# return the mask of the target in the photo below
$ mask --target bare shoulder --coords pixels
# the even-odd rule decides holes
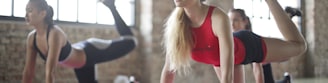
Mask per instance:
[[[52,27],[52,30],[50,30],[49,35],[49,40],[54,40],[58,41],[62,43],[65,43],[67,41],[66,34],[60,27],[55,25],[55,26]]]
[[[34,35],[36,34],[36,30],[35,29],[33,30],[32,31],[28,33],[26,41],[26,44],[27,48],[33,48]]]
[[[62,30],[62,28],[56,25],[55,24],[49,34],[61,37],[66,37],[66,33]]]
[[[223,21],[225,20],[229,20],[228,16],[221,8],[215,7],[212,14],[212,19]]]
[[[33,41],[34,37],[35,33],[36,35],[36,30],[32,30],[32,31],[28,33],[27,38],[27,42],[29,42]]]
[[[62,29],[62,28],[56,25],[55,25],[51,28],[53,29],[49,32],[56,33],[65,34]]]
[[[218,35],[226,32],[230,32],[229,28],[230,30],[230,27],[231,29],[230,24],[231,26],[228,15],[221,9],[219,8],[214,8],[211,19],[212,19],[212,27],[214,34]]]

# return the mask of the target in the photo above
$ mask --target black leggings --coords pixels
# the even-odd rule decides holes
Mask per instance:
[[[240,39],[243,43],[245,47],[245,58],[243,62],[241,63],[244,64],[248,64],[253,62],[257,62],[258,63],[263,62],[265,56],[266,56],[264,52],[266,51],[264,50],[262,44],[263,46],[262,37],[250,31],[246,30],[240,30],[242,31],[235,32],[234,31],[233,36]]]
[[[273,78],[271,64],[270,62],[269,64],[265,64],[262,66],[263,70],[264,78],[265,83],[275,83],[274,79]]]
[[[119,39],[116,39],[112,40],[111,44],[106,48],[105,49],[101,49],[97,48],[87,41],[78,42],[84,45],[85,45],[84,50],[87,58],[86,63],[82,68],[79,68],[74,70],[79,83],[97,83],[97,81],[95,78],[95,65],[98,63],[109,61],[119,58],[127,54],[131,51],[136,47],[136,42],[134,39],[128,38],[123,38]],[[130,27],[127,26],[115,8],[116,7],[109,7],[109,8],[112,12],[112,14],[115,20],[115,23],[117,30],[121,36],[133,36],[132,31],[131,32]]]

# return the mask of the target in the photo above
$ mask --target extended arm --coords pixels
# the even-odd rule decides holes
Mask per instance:
[[[219,38],[220,57],[220,61],[221,77],[220,83],[232,83],[233,81],[234,57],[233,50],[234,45],[233,44],[233,39],[232,32],[228,16],[221,10],[217,8],[216,8],[213,13],[212,16],[212,22],[216,22],[211,24],[213,25],[212,26],[214,34]]]
[[[160,83],[173,83],[174,77],[175,77],[175,73],[169,69],[170,65],[169,58],[167,54],[166,57],[166,58],[164,66],[161,74],[161,78]]]
[[[65,39],[62,33],[57,29],[53,29],[50,33],[49,31],[49,35],[48,46],[49,46],[46,64],[46,69],[45,67],[46,71],[46,75],[45,79],[46,83],[53,83],[54,81],[54,71],[56,67],[57,62],[58,63],[60,51],[61,51],[61,47],[65,44],[66,44]]]
[[[34,37],[33,36],[35,31],[31,31],[33,32],[29,33],[26,44],[27,44],[26,47],[26,57],[24,71],[23,69],[22,83],[33,83],[33,79],[35,74],[35,70],[36,56],[36,51],[34,49],[33,45],[33,41]]]

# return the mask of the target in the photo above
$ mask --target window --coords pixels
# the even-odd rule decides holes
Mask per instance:
[[[78,20],[80,22],[92,23],[96,23],[97,21],[97,13],[88,13],[91,12],[97,12],[97,4],[99,4],[92,0],[81,0],[77,3],[79,3],[78,8],[78,16],[76,17],[79,17]],[[108,16],[110,13],[110,12],[106,12]]]
[[[1,10],[0,15],[7,16],[11,16],[12,15],[12,11],[11,8],[12,10],[12,6],[11,3],[12,5],[12,0],[2,0],[0,4],[0,12]]]
[[[252,28],[253,32],[258,34],[262,36],[268,37],[283,38],[283,37],[276,24],[273,17],[270,12],[268,7],[265,1],[263,0],[235,0],[234,3],[234,8],[244,9],[248,17],[249,15],[252,24]],[[278,0],[283,9],[284,8],[287,6],[290,6],[296,8],[300,8],[299,4],[299,0]],[[293,18],[294,23],[297,23],[298,26],[300,22],[300,18]]]
[[[47,0],[48,4],[53,7],[54,11],[54,15],[53,19],[59,21],[71,22],[86,23],[107,24],[114,24],[114,20],[109,9],[97,0]],[[20,18],[24,18],[25,16],[25,9],[26,5],[29,0],[1,0],[0,3],[0,15],[1,17]],[[115,4],[118,11],[125,22],[129,25],[134,25],[134,10],[135,4],[134,0],[116,0]]]
[[[73,21],[78,21],[77,18],[78,13],[77,12],[77,0],[57,0],[59,1],[58,4],[58,9],[59,7],[58,12],[58,20],[66,21],[70,21],[75,22]]]
[[[59,0],[47,0],[48,5],[49,5],[53,8],[54,14],[53,18],[54,20],[58,20],[58,16],[57,18],[58,14],[58,2],[57,1]]]
[[[134,11],[135,13],[134,9],[135,5],[133,4],[135,3],[134,0],[116,0],[116,7],[121,16],[124,20],[127,23],[125,24],[131,25],[135,23],[133,23],[134,21]],[[97,8],[97,22],[100,24],[113,24],[114,22],[113,18],[111,14],[111,11],[106,7],[102,4],[98,3]],[[113,20],[108,20],[108,19],[112,19]],[[130,20],[125,20],[128,19]],[[121,5],[118,5],[119,4]]]
[[[25,17],[26,10],[25,12],[25,9],[27,8],[25,8],[28,1],[29,0],[14,0],[14,6],[12,12],[13,10],[13,16],[18,17]]]

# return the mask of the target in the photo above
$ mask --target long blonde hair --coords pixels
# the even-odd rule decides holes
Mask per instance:
[[[172,70],[175,72],[178,70],[183,70],[184,74],[185,73],[190,69],[190,62],[189,64],[191,54],[191,50],[193,46],[193,41],[192,34],[190,26],[189,28],[191,22],[189,18],[187,16],[183,8],[177,6],[171,14],[166,23],[164,33],[164,45],[166,53],[166,56],[168,56],[170,65],[170,70]]]

